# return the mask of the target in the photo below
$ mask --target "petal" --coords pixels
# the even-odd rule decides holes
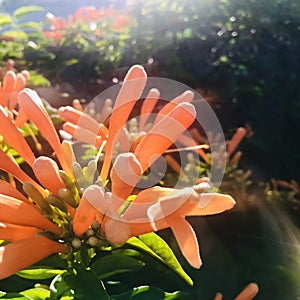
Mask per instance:
[[[259,290],[258,285],[255,283],[249,283],[244,289],[235,299],[236,300],[251,300],[258,294]]]
[[[171,228],[172,232],[173,232],[182,253],[189,263],[189,264],[195,268],[200,268],[202,264],[201,258],[200,257],[198,241],[194,231],[190,224],[182,217],[168,217],[167,222]]]
[[[0,221],[2,222],[9,223],[17,225],[35,227],[41,228],[58,234],[61,233],[61,229],[42,215],[36,208],[20,200],[7,196],[0,194]]]
[[[18,93],[24,88],[25,88],[26,84],[26,79],[21,72],[16,75],[16,83],[14,91],[11,94],[9,102],[9,108],[10,110],[14,109],[17,104],[18,97]]]
[[[33,184],[34,186],[40,190],[42,188],[31,178],[15,163],[8,157],[6,153],[4,153],[0,148],[0,169],[10,174],[14,177],[18,179],[19,181],[23,183],[25,182],[29,182]]]
[[[126,123],[131,112],[135,104],[141,95],[146,84],[147,76],[142,66],[136,65],[131,67],[124,79],[123,83],[116,100],[114,106],[112,114],[110,118],[109,137],[107,147],[107,151],[101,173],[101,177],[104,182],[108,174],[112,156],[112,151],[115,143],[115,139],[117,134],[120,130]]]
[[[240,128],[238,128],[236,132],[232,138],[228,143],[228,148],[227,157],[230,157],[232,153],[233,153],[240,143],[245,136],[246,134],[246,129],[242,127]]]
[[[152,221],[162,219],[167,215],[171,214],[187,200],[193,192],[193,188],[177,189],[158,187],[154,187],[143,190],[139,193],[134,201],[130,205],[123,217],[130,221],[132,220],[139,219],[146,221]],[[166,204],[164,207],[166,211],[162,211],[160,204],[163,200]]]
[[[87,129],[85,129],[77,125],[72,124],[72,123],[67,122],[63,124],[63,130],[67,132],[69,134],[74,138],[78,140],[88,144],[95,145],[95,146],[99,144],[101,145],[100,140],[102,139],[93,132]]]
[[[8,114],[3,108],[4,107],[0,106],[0,121],[1,125],[0,129],[0,133],[4,138],[9,145],[20,154],[20,155],[31,167],[35,159],[35,157],[25,139],[18,129],[15,125],[10,118]]]
[[[9,183],[7,181],[1,180],[0,181],[0,193],[4,195],[12,197],[20,200],[29,204],[31,204],[31,202],[21,193],[14,187]]]
[[[37,158],[34,163],[32,168],[36,177],[42,185],[46,188],[52,193],[57,196],[58,194],[59,189],[67,187],[65,185],[59,174],[59,169],[57,163],[49,157],[42,156],[38,158]]]
[[[110,175],[112,186],[112,191],[113,195],[122,199],[126,200],[131,193],[134,187],[139,181],[142,174],[143,173],[142,168],[139,162],[136,158],[133,153],[124,153],[117,156],[111,171]]]
[[[113,218],[105,218],[103,225],[104,232],[107,239],[108,240],[113,244],[122,244],[128,240],[128,239],[133,236],[131,235],[129,223],[121,221],[117,215]]]
[[[143,102],[140,113],[139,125],[139,129],[141,132],[144,128],[147,121],[149,117],[153,111],[156,104],[160,96],[160,93],[158,89],[154,88],[152,88],[149,92],[146,98]]]
[[[64,169],[68,168],[67,167],[62,155],[60,141],[58,135],[50,117],[45,109],[41,104],[41,100],[36,92],[27,88],[19,93],[18,101],[22,109],[28,117],[38,128],[50,145],[55,152],[57,156],[59,161]]]
[[[10,92],[14,90],[16,83],[17,78],[15,73],[11,70],[6,72],[3,78],[3,82],[2,84],[4,93],[5,92]]]
[[[29,266],[52,254],[68,251],[65,245],[54,242],[42,236],[36,236],[28,239],[17,241],[12,243],[5,246],[0,247],[0,279],[4,279]]]
[[[34,227],[19,226],[19,225],[1,223],[0,221],[0,240],[11,241],[16,241],[26,239],[34,236],[38,233],[42,231]]]
[[[188,90],[179,95],[177,97],[170,101],[158,112],[154,121],[154,125],[155,124],[160,121],[163,117],[163,116],[168,114],[179,104],[184,102],[188,102],[188,103],[192,102],[193,98],[194,98],[194,94],[192,91]]]
[[[134,153],[142,165],[143,171],[147,170],[150,165],[166,150],[170,147],[187,128],[193,123],[195,119],[196,113],[194,106],[188,103],[182,103],[177,106],[167,115],[157,123],[137,146]]]
[[[100,214],[108,208],[105,205],[109,204],[104,202],[104,193],[103,189],[96,185],[92,185],[86,189],[83,195],[77,208],[75,213],[73,225],[73,229],[76,235],[80,236],[91,226],[95,219],[98,214]]]
[[[64,121],[69,122],[73,124],[88,130],[92,132],[97,135],[100,129],[100,126],[97,121],[87,114],[76,109],[72,107],[68,106],[69,107],[63,107],[58,110],[59,115]]]
[[[20,128],[27,122],[28,118],[23,109],[21,107],[18,112],[18,115],[16,116],[15,123],[18,128]]]
[[[231,209],[235,204],[236,203],[232,197],[228,195],[211,193],[204,193],[202,194],[198,194],[198,204],[190,207],[192,208],[189,211],[184,214],[187,216],[202,216],[221,213],[222,212]]]

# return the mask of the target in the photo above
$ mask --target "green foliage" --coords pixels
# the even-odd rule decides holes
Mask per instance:
[[[109,295],[107,293],[103,284],[96,275],[93,271],[87,271],[83,266],[79,265],[74,269],[76,273],[72,274],[67,274],[64,276],[64,280],[70,289],[74,290],[75,297],[80,300],[80,299],[85,300],[93,299],[97,298],[105,300],[105,299],[109,299]]]
[[[23,58],[24,52],[27,47],[32,47],[27,45],[32,45],[31,33],[34,32],[35,34],[40,32],[41,25],[35,22],[31,21],[27,21],[25,17],[44,10],[41,6],[25,6],[17,9],[11,15],[0,13],[0,29],[1,33],[0,42],[0,61],[10,59],[17,59],[21,62]]]
[[[66,273],[65,272],[65,270],[53,269],[50,267],[44,267],[40,266],[42,267],[32,267],[22,270],[17,273],[18,276],[28,279],[36,279],[40,280],[52,278],[60,274]]]
[[[131,299],[140,300],[144,299],[151,300],[171,300],[175,299],[186,300],[192,299],[187,293],[181,292],[168,293],[156,288],[147,286],[141,286],[143,287],[139,287],[132,289],[134,290],[119,295],[115,295],[110,298],[113,300],[127,300]]]
[[[173,252],[166,242],[155,233],[147,233],[149,234],[142,235],[138,237],[134,237],[128,240],[127,243],[134,246],[142,249],[149,254],[159,259],[168,266],[177,272],[189,285],[193,285],[193,282],[189,276],[185,272],[178,261]]]
[[[97,274],[100,279],[104,279],[119,273],[129,272],[136,271],[140,269],[145,265],[143,262],[131,257],[127,257],[122,255],[118,255],[117,254],[113,255],[109,255],[102,257],[95,262],[95,263],[91,265],[91,270]]]
[[[36,6],[30,5],[32,6],[27,6],[21,7],[15,10],[13,14],[13,19],[14,17],[17,21],[25,16],[29,15],[29,14],[45,10],[40,6]]]

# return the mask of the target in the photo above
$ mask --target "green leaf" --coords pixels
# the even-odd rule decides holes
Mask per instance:
[[[0,14],[0,27],[5,27],[3,26],[10,25],[12,22],[11,17],[9,15],[5,14]]]
[[[20,300],[34,300],[31,298],[18,293],[10,293],[0,292],[0,299],[6,299],[15,300],[13,299]]]
[[[90,300],[99,299],[108,300],[110,299],[101,280],[99,280],[94,272],[90,270],[85,269],[82,265],[76,265],[76,274],[66,274],[63,278],[67,285],[74,291],[74,295],[76,299],[81,300]]]
[[[60,275],[66,272],[65,270],[55,269],[53,269],[49,267],[30,267],[32,268],[25,269],[16,273],[19,276],[23,278],[30,279],[39,279],[39,280],[52,278],[56,276],[56,275]]]
[[[179,274],[189,285],[193,286],[193,281],[183,269],[181,266],[172,250],[166,242],[155,233],[149,233],[139,236],[138,238],[134,237],[128,240],[127,243],[134,246],[144,250],[144,251],[157,258],[167,265]]]
[[[30,299],[39,300],[43,300],[48,298],[49,296],[50,298],[50,291],[46,289],[40,288],[31,288],[33,289],[26,290],[19,293],[21,294],[30,298]]]
[[[70,290],[70,289],[64,280],[62,275],[58,275],[51,281],[50,288],[50,299],[53,300],[59,300],[63,299],[65,300],[74,299]]]
[[[19,24],[18,27],[19,28],[21,29],[26,28],[26,29],[29,28],[36,30],[40,30],[41,28],[40,24],[30,21],[32,22],[27,22]]]
[[[44,77],[44,76],[33,71],[30,71],[30,76],[28,82],[29,85],[32,85],[42,87],[47,87],[51,86],[51,84],[49,80]]]
[[[127,272],[140,270],[145,264],[145,263],[132,257],[125,256],[121,255],[108,255],[103,257],[102,257],[95,262],[91,267],[92,270],[97,274],[100,279],[103,279],[119,273],[123,273]]]
[[[44,10],[44,8],[40,6],[36,6],[32,5],[34,6],[27,6],[21,7],[15,10],[13,14],[13,17],[17,19],[17,20],[27,15],[35,12],[39,12]]]
[[[193,299],[186,293],[177,291],[178,292],[170,293],[165,292],[162,290],[154,287],[146,286],[143,286],[135,288],[134,289],[128,292],[122,294],[110,296],[112,300],[128,300],[132,299],[137,300],[145,300],[143,299],[152,300],[173,300],[177,299],[184,300],[189,300]]]
[[[24,31],[18,30],[10,30],[12,31],[7,31],[3,32],[3,35],[6,36],[11,37],[17,39],[27,39],[27,35]]]

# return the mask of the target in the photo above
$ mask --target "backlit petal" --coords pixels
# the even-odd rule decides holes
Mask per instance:
[[[231,196],[222,194],[206,193],[202,193],[204,194],[198,194],[199,200],[197,205],[192,206],[190,210],[184,215],[189,216],[202,216],[220,213],[230,209],[235,205],[235,201],[234,200]]]
[[[41,189],[41,187],[31,178],[15,163],[8,157],[6,153],[4,153],[0,148],[0,169],[12,175],[13,177],[17,178],[20,182],[24,183],[25,182],[29,182],[39,189]]]
[[[58,110],[59,115],[64,121],[69,122],[80,127],[88,130],[92,132],[97,135],[99,130],[100,130],[100,126],[97,121],[87,114],[76,109],[72,107],[68,106],[69,107],[63,107]]]
[[[129,207],[124,214],[124,218],[130,221],[136,219],[152,221],[162,219],[167,215],[171,214],[183,204],[190,196],[193,192],[193,188],[177,189],[158,187],[153,187],[141,191],[137,196],[135,200],[131,203]],[[162,211],[159,202],[163,201],[169,203],[169,207],[165,206],[165,211]],[[154,207],[158,204],[158,208]]]
[[[131,112],[136,102],[141,95],[146,84],[147,76],[142,66],[136,65],[131,67],[124,79],[122,86],[115,102],[112,114],[110,118],[109,135],[109,139],[107,145],[107,151],[101,173],[101,178],[105,181],[108,174],[112,156],[112,152],[114,145],[116,141],[115,139],[117,134],[120,130],[126,123]]]
[[[0,194],[1,194],[15,198],[23,201],[29,204],[31,204],[31,202],[21,193],[14,187],[8,182],[3,180],[0,180]]]
[[[194,93],[191,91],[189,89],[170,101],[158,112],[154,121],[154,125],[155,124],[160,121],[163,117],[163,116],[168,114],[169,113],[179,104],[184,102],[188,102],[188,103],[192,102],[192,101],[194,97]]]
[[[68,122],[67,122],[63,124],[63,130],[67,132],[69,134],[74,138],[78,140],[88,144],[95,145],[95,146],[99,144],[99,139],[102,139],[93,132],[87,129],[81,127],[72,123]]]
[[[25,89],[26,84],[26,80],[22,73],[18,73],[16,76],[16,82],[14,91],[11,93],[9,101],[9,105],[8,106],[10,110],[14,109],[17,104],[18,94],[24,87]]]
[[[47,219],[34,207],[20,200],[7,196],[0,194],[0,221],[5,223],[9,223],[17,225],[35,227],[45,229],[57,234],[61,233],[61,229],[53,223]]]
[[[160,96],[160,93],[158,89],[152,88],[154,89],[151,89],[143,102],[140,113],[139,125],[139,129],[140,131],[143,130],[145,125],[157,102]]]
[[[2,108],[4,107],[0,106],[0,122],[1,124],[0,129],[0,133],[11,147],[20,154],[20,155],[31,167],[35,159],[35,157],[28,144],[23,136],[15,125],[10,118],[7,112]]]
[[[41,100],[36,92],[32,90],[26,88],[20,92],[19,96],[18,101],[21,107],[30,120],[36,125],[47,141],[55,152],[57,156],[59,161],[64,169],[67,168],[66,164],[63,158],[61,150],[61,146],[59,138],[55,128],[50,117],[45,109],[41,104]]]
[[[200,257],[198,241],[194,231],[190,224],[182,217],[168,217],[166,222],[170,225],[172,232],[173,232],[182,253],[189,263],[189,264],[195,268],[200,268],[202,264],[201,258]]]
[[[3,78],[2,87],[3,85],[3,91],[6,92],[10,92],[14,89],[16,85],[16,81],[17,79],[16,75],[14,71],[11,70],[6,72]]]
[[[76,210],[74,218],[73,227],[75,234],[79,236],[83,234],[92,224],[95,220],[96,216],[107,210],[106,205],[109,203],[105,203],[104,198],[104,193],[103,189],[96,185],[92,185],[86,189],[80,201],[79,205]]]
[[[35,236],[28,239],[17,241],[9,244],[5,246],[0,247],[0,279],[4,279],[29,266],[52,254],[63,252],[68,251],[65,245],[54,242],[42,236]]]
[[[133,153],[124,153],[119,155],[118,155],[115,161],[111,171],[110,176],[112,184],[112,191],[113,195],[122,199],[126,200],[131,193],[134,187],[139,181],[142,174],[143,173],[142,168],[139,162],[136,158]]]
[[[26,239],[34,236],[42,230],[40,230],[34,227],[18,226],[20,225],[9,224],[0,222],[0,240],[11,241],[16,241]]]
[[[175,142],[178,138],[194,121],[196,114],[194,106],[188,103],[182,103],[177,106],[167,115],[156,124],[148,133],[137,146],[134,153],[142,165],[143,171],[147,170],[150,165],[166,150]]]

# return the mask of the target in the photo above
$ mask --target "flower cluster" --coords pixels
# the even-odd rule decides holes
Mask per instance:
[[[18,104],[23,112],[36,126],[55,152],[55,159],[45,156],[36,157],[14,122],[9,116],[7,110],[0,107],[1,135],[20,155],[32,169],[34,177],[30,177],[17,165],[12,160],[4,151],[0,150],[0,169],[17,179],[22,184],[23,194],[9,183],[1,179],[0,198],[0,218],[1,224],[0,239],[7,241],[0,249],[0,277],[5,278],[53,253],[75,254],[86,243],[91,249],[123,244],[131,237],[171,227],[183,254],[192,266],[197,268],[201,266],[198,243],[194,231],[184,217],[192,215],[205,215],[219,213],[232,207],[235,202],[230,196],[215,194],[203,193],[209,184],[205,183],[182,189],[167,188],[158,186],[142,189],[135,189],[142,175],[159,156],[163,154],[194,121],[196,114],[193,105],[185,101],[171,101],[159,115],[159,119],[147,133],[139,137],[121,153],[115,155],[114,148],[119,142],[119,133],[124,131],[124,127],[134,106],[144,89],[147,78],[142,66],[134,66],[128,72],[115,102],[113,111],[110,117],[109,127],[103,130],[104,126],[87,117],[80,118],[79,125],[93,133],[99,147],[98,155],[83,169],[76,161],[71,144],[67,142],[61,143],[55,128],[52,123],[37,94],[29,89],[22,90],[18,96]],[[65,108],[60,112],[65,116],[69,114],[76,117],[73,111]],[[99,166],[99,156],[104,156],[103,162]]]
[[[66,34],[69,29],[74,28],[74,29],[85,24],[89,27],[87,29],[97,36],[102,36],[109,32],[109,31],[116,32],[123,30],[129,26],[131,21],[130,17],[115,10],[111,7],[104,9],[98,9],[92,6],[85,6],[87,7],[82,7],[77,10],[74,15],[70,15],[67,19],[56,17],[51,13],[47,13],[46,19],[51,23],[50,30],[44,30],[44,35],[48,38],[57,41],[61,40]]]

